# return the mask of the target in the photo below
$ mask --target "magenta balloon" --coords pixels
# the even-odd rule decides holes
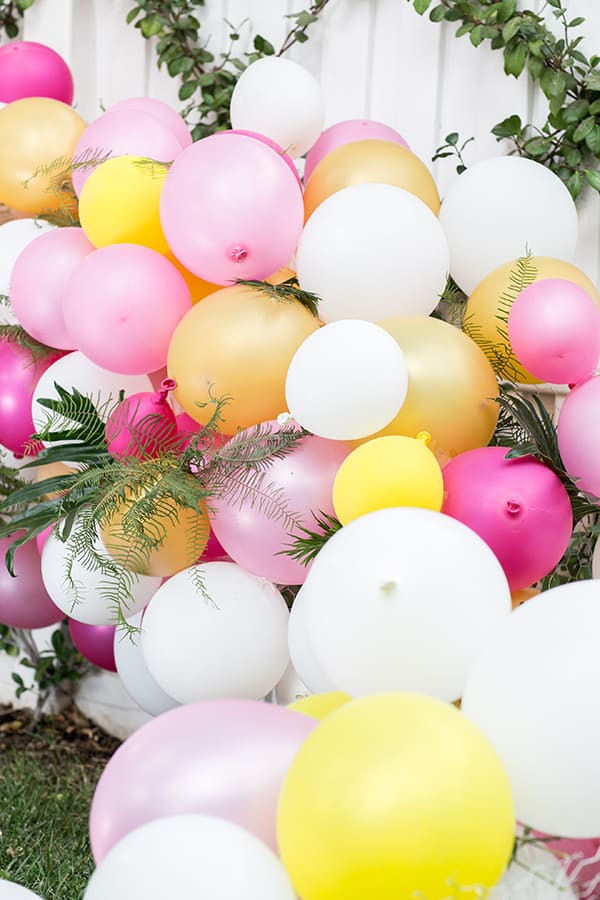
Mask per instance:
[[[600,356],[600,312],[591,296],[578,285],[563,279],[543,279],[528,286],[520,293],[511,308],[508,320],[508,334],[514,354],[525,368],[540,380],[558,384],[576,384],[588,378],[595,372]]]
[[[212,528],[210,532],[208,541],[200,559],[202,563],[218,561],[228,561],[230,558],[218,540]]]
[[[108,112],[127,110],[135,110],[147,113],[155,117],[174,134],[183,149],[192,144],[192,135],[181,115],[169,105],[159,100],[148,97],[134,97],[119,101],[111,106]]]
[[[348,143],[369,140],[383,140],[398,143],[410,150],[409,145],[399,132],[387,125],[373,120],[366,120],[357,119],[338,122],[326,129],[307,153],[304,174],[305,183],[320,161],[333,150]]]
[[[600,454],[598,450],[600,446],[600,376],[594,376],[576,387],[567,395],[560,410],[557,429],[559,450],[566,469],[581,490],[600,498]]]
[[[76,344],[68,331],[63,315],[62,298],[69,280],[81,261],[94,251],[94,246],[89,241],[80,227],[65,227],[43,233],[28,245],[17,258],[12,273],[10,285],[11,306],[17,319],[27,332],[39,341],[49,346],[69,350],[76,349]]]
[[[242,135],[229,133],[210,136],[187,148],[174,163],[166,177],[161,197],[161,219],[165,235],[173,253],[187,269],[207,281],[222,285],[232,284],[237,279],[264,279],[289,263],[301,233],[304,213],[301,188],[282,157],[261,141]]]
[[[64,613],[52,602],[44,587],[41,575],[41,561],[35,542],[29,541],[17,549],[14,558],[14,567],[15,577],[11,576],[6,568],[5,559],[6,552],[15,539],[22,531],[0,540],[0,622],[14,628],[32,629],[45,627],[62,621],[65,617]]]
[[[35,541],[38,552],[41,558],[42,551],[48,538],[53,531],[54,527],[53,525],[49,525],[46,529],[36,536]]]
[[[72,276],[63,295],[63,314],[70,333],[78,349],[93,362],[109,371],[125,374],[147,374],[165,366],[170,338],[177,325],[192,305],[189,290],[181,274],[166,258],[149,248],[132,244],[116,244],[96,250],[84,259]]]
[[[114,655],[114,643],[116,627],[108,625],[92,625],[69,619],[69,630],[73,643],[82,656],[94,665],[105,670],[116,672],[116,665]]]
[[[283,149],[279,144],[270,138],[260,133],[253,131],[238,129],[231,129],[216,133],[220,135],[229,134],[236,134],[250,137],[260,141],[268,146],[276,152],[286,163],[294,175],[302,191],[302,182],[299,175],[293,160]]]
[[[0,48],[0,102],[7,103],[20,99],[32,97],[43,97],[55,99],[68,105],[72,105],[74,90],[73,79],[70,69],[60,55],[48,46],[39,43],[27,41],[15,41]]]
[[[163,162],[170,162],[182,153],[181,143],[171,129],[162,122],[154,115],[141,110],[122,109],[105,113],[97,119],[84,131],[75,148],[73,157],[76,164],[82,164],[94,160],[100,162],[109,157],[124,155],[140,156]],[[73,184],[78,196],[95,166],[85,165],[73,171]]]
[[[308,567],[286,555],[277,555],[294,541],[290,533],[295,526],[281,516],[275,517],[259,504],[243,503],[218,497],[211,501],[211,524],[217,538],[231,558],[249,571],[279,584],[302,584],[306,578]],[[296,448],[280,459],[272,459],[266,468],[265,483],[269,484],[271,493],[280,492],[279,500],[299,525],[314,530],[316,525],[313,513],[323,512],[333,516],[332,487],[338,469],[351,450],[345,443],[314,436],[303,438]]]
[[[155,457],[165,450],[177,435],[176,417],[171,407],[166,401],[167,391],[141,392],[124,399],[109,416],[106,425],[107,450],[115,457]]]
[[[215,815],[240,825],[276,850],[276,810],[282,782],[295,755],[318,721],[290,710],[258,701],[232,699],[192,703],[166,712],[136,731],[113,755],[100,778],[92,801],[90,819],[90,838],[94,858],[98,864],[114,844],[130,831],[151,820],[171,815],[191,813]]]
[[[31,412],[33,391],[40,377],[62,354],[53,353],[46,357],[35,359],[31,352],[17,343],[0,338],[0,443],[14,453],[21,456],[25,454],[27,443],[35,430]]]
[[[572,531],[572,510],[567,492],[560,480],[547,466],[530,456],[512,460],[506,459],[507,448],[485,447],[463,453],[453,458],[443,469],[445,496],[442,512],[462,522],[478,534],[490,547],[500,561],[512,590],[528,587],[550,572],[560,560],[568,546]]]

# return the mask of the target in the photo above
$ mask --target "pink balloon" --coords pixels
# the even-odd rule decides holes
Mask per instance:
[[[284,708],[258,701],[232,699],[193,703],[166,712],[136,731],[113,755],[100,778],[92,802],[90,818],[90,838],[94,858],[98,864],[114,844],[127,833],[147,822],[165,816],[193,813],[215,815],[241,825],[276,850],[276,810],[282,782],[296,753],[317,722],[309,717]]]
[[[218,561],[228,561],[230,558],[216,537],[213,530],[211,529],[206,547],[199,561],[203,563]]]
[[[116,672],[116,665],[114,655],[114,639],[116,627],[108,625],[92,625],[69,619],[69,631],[73,642],[79,653],[95,666],[109,671]]]
[[[5,564],[5,555],[13,540],[24,532],[16,532],[14,535],[0,539],[0,622],[11,627],[27,629],[40,628],[55,624],[63,620],[66,616],[52,601],[46,591],[42,582],[40,557],[34,542],[30,541],[16,549],[14,560],[15,578],[10,575]]]
[[[579,286],[567,280],[554,278],[541,280],[530,285],[521,292],[512,306],[508,320],[508,333],[514,354],[526,369],[542,381],[559,384],[575,384],[587,379],[595,372],[600,356],[600,311],[591,296]]]
[[[149,248],[132,244],[118,244],[95,250],[79,266],[68,283],[63,298],[63,314],[70,334],[78,349],[93,362],[109,371],[125,374],[145,374],[165,366],[169,343],[176,326],[192,305],[189,291],[182,276],[168,260]]]
[[[181,115],[169,105],[159,100],[148,97],[136,97],[121,100],[111,106],[108,112],[127,110],[135,110],[144,112],[155,117],[174,134],[183,149],[192,144],[192,136],[189,129]]]
[[[408,143],[396,130],[385,124],[372,120],[355,119],[338,122],[326,129],[309,151],[306,157],[304,176],[305,183],[320,161],[333,150],[348,143],[367,140],[383,140],[398,143],[410,150]]]
[[[266,136],[257,132],[239,129],[231,129],[216,133],[219,135],[230,134],[236,134],[250,137],[260,141],[268,146],[276,152],[286,163],[294,175],[302,191],[302,182],[299,175],[293,160],[283,149],[277,142]]]
[[[31,411],[33,390],[44,371],[60,358],[61,353],[53,353],[43,358],[35,359],[30,350],[6,339],[0,339],[0,443],[19,456],[25,455],[30,448],[29,443],[31,436],[35,431]]]
[[[107,450],[116,458],[131,457],[143,458],[156,457],[171,444],[177,433],[175,414],[167,401],[168,392],[175,389],[177,383],[172,379],[163,379],[161,390],[155,393],[143,392],[129,396],[119,403],[108,419],[106,425]]]
[[[278,500],[290,514],[287,518],[270,515],[270,510],[258,503],[232,501],[226,497],[211,499],[211,524],[217,538],[231,558],[249,571],[279,584],[302,584],[310,568],[286,555],[276,555],[290,546],[298,525],[316,531],[313,513],[325,512],[333,516],[332,486],[339,467],[350,451],[350,447],[343,443],[311,435],[303,439],[296,448],[280,459],[271,460],[265,470],[265,482],[271,495],[279,493]],[[242,438],[248,433],[243,431],[231,439],[233,444],[237,437]]]
[[[73,156],[74,163],[82,166],[73,170],[73,184],[76,192],[80,196],[82,188],[95,166],[87,163],[96,160],[96,165],[108,158],[123,155],[141,156],[162,162],[170,162],[182,153],[182,146],[172,130],[155,116],[141,110],[129,109],[122,109],[105,113],[97,119],[84,131],[75,148]]]
[[[11,276],[10,289],[11,306],[17,319],[27,332],[39,341],[49,346],[67,350],[75,349],[76,345],[68,331],[63,317],[62,298],[69,280],[81,261],[94,251],[94,246],[89,241],[80,227],[65,227],[45,232],[29,244],[17,259]]]
[[[74,89],[71,71],[61,56],[48,46],[36,42],[24,41],[15,41],[0,47],[0,102],[7,103],[20,99],[32,97],[45,97],[55,99],[68,105],[72,105]]]
[[[301,189],[284,160],[263,142],[242,135],[229,133],[210,136],[187,148],[174,163],[166,178],[161,197],[161,221],[166,238],[174,254],[187,269],[211,283],[226,285],[241,279],[263,279],[289,263],[301,233],[304,215]]]
[[[600,376],[595,376],[575,387],[567,396],[560,410],[557,429],[559,450],[566,469],[581,490],[600,499],[600,454],[598,450],[600,443]]]
[[[478,534],[490,546],[502,565],[512,590],[528,587],[550,572],[560,560],[568,546],[572,531],[572,509],[565,487],[551,470],[533,457],[506,459],[507,448],[485,447],[465,452],[453,458],[443,469],[445,496],[442,512],[462,522]]]

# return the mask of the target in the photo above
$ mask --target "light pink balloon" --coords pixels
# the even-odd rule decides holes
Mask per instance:
[[[595,372],[600,356],[600,311],[591,296],[579,286],[567,280],[554,278],[537,281],[525,288],[518,296],[511,308],[508,320],[508,333],[513,352],[523,366],[537,378],[546,382],[560,384],[576,384],[588,378]]]
[[[372,120],[355,119],[338,122],[326,129],[309,151],[306,157],[304,176],[305,183],[320,161],[333,150],[348,143],[369,140],[383,140],[398,143],[410,150],[408,143],[396,130],[385,124]]]
[[[63,298],[63,311],[69,332],[78,349],[90,360],[105,369],[122,374],[146,374],[164,366],[171,336],[180,320],[191,307],[191,297],[185,281],[176,268],[161,255],[145,247],[131,244],[118,244],[95,250],[81,263],[70,280]]]
[[[566,469],[581,490],[600,499],[600,399],[600,376],[594,376],[576,387],[567,395],[560,410],[557,429],[559,450]]]
[[[258,132],[239,129],[231,129],[216,133],[221,135],[228,134],[233,134],[244,135],[253,138],[262,142],[275,151],[286,163],[294,175],[301,189],[302,189],[302,182],[299,175],[293,160],[283,149],[277,142],[266,136]]]
[[[258,701],[232,699],[192,703],[166,712],[136,731],[113,755],[100,778],[92,802],[90,817],[90,839],[94,858],[98,864],[116,842],[135,828],[154,819],[177,814],[196,813],[215,815],[237,824],[254,834],[276,851],[276,810],[283,780],[295,755],[318,721],[295,711]]]
[[[198,276],[214,284],[227,285],[239,279],[263,279],[288,264],[297,244],[303,225],[304,210],[301,189],[285,161],[263,142],[243,135],[229,133],[213,135],[194,144],[179,156],[167,175],[161,196],[161,219],[164,232],[172,251],[184,266]]]
[[[62,621],[65,617],[64,613],[53,603],[46,591],[41,576],[41,561],[35,542],[31,540],[17,548],[14,559],[15,578],[10,575],[5,564],[5,554],[15,538],[24,532],[16,532],[14,535],[0,539],[0,622],[11,627],[28,629],[45,627]]]
[[[32,448],[31,437],[35,431],[31,410],[33,391],[42,374],[55,362],[60,358],[61,354],[57,352],[41,358],[35,358],[31,351],[15,341],[0,338],[0,443],[18,456],[30,455]]]
[[[51,347],[72,350],[76,346],[65,324],[62,307],[62,298],[69,280],[81,261],[95,249],[79,227],[66,227],[45,232],[30,243],[17,258],[11,277],[10,288],[11,305],[17,319],[27,332],[39,341]]]
[[[123,109],[105,113],[97,119],[84,131],[75,148],[73,155],[74,163],[81,166],[73,171],[73,183],[76,193],[80,195],[82,188],[95,166],[83,164],[96,160],[98,164],[107,158],[123,155],[141,156],[162,162],[170,162],[182,153],[182,145],[171,129],[164,124],[155,116],[141,110]]]
[[[155,117],[174,134],[183,149],[192,144],[192,136],[189,129],[181,115],[169,105],[159,100],[148,97],[136,97],[121,100],[111,106],[108,111],[135,110],[147,113]]]
[[[290,518],[271,515],[269,509],[259,503],[233,502],[226,497],[211,500],[211,524],[217,539],[232,559],[251,572],[279,584],[302,584],[310,568],[288,556],[277,554],[289,547],[298,531],[297,525],[313,530],[318,530],[312,513],[322,512],[333,515],[332,490],[334,479],[341,464],[350,452],[350,447],[343,443],[309,435],[293,450],[280,459],[272,459],[265,470],[265,482],[271,495],[278,492],[278,500],[290,514]],[[242,438],[248,432],[241,432],[230,441],[235,444],[236,437]]]

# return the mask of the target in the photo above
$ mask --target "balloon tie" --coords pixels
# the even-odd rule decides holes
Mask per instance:
[[[230,249],[228,254],[233,261],[238,263],[243,262],[246,258],[248,254],[247,249],[239,245],[235,245]]]
[[[506,508],[509,514],[514,515],[518,515],[521,511],[521,504],[515,501],[508,500],[506,504]]]
[[[169,393],[177,388],[177,383],[174,379],[166,378],[161,381],[160,389],[153,401],[158,404],[164,404]]]
[[[381,591],[386,594],[391,594],[397,589],[397,585],[396,581],[390,580],[383,583],[380,587]]]
[[[426,431],[422,431],[417,434],[416,439],[422,442],[427,446],[431,443],[431,434]]]

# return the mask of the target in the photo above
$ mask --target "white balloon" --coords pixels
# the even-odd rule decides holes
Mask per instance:
[[[94,545],[94,550],[106,557],[113,569],[114,575],[100,569],[90,570],[78,556],[72,559],[73,533],[65,543],[51,533],[43,547],[41,564],[42,579],[48,593],[57,607],[76,621],[97,625],[113,625],[117,623],[117,604],[113,598],[124,596],[120,586],[121,576],[131,592],[131,598],[123,600],[124,612],[129,616],[144,608],[161,583],[161,578],[130,573],[109,557],[99,536]]]
[[[18,257],[29,244],[44,232],[53,230],[57,227],[42,220],[29,218],[8,221],[0,228],[0,295],[10,295],[10,281],[14,265]]]
[[[600,658],[597,646],[600,629],[600,583],[590,580],[562,585],[543,593],[519,607],[485,645],[469,673],[463,699],[462,710],[487,736],[499,755],[511,780],[517,817],[523,823],[546,833],[578,838],[595,837],[600,834],[600,803],[595,802],[600,795],[600,718],[597,713]]]
[[[125,689],[134,702],[142,709],[151,715],[156,716],[179,705],[179,703],[163,691],[150,674],[144,660],[141,645],[141,636],[139,632],[131,635],[121,634],[118,629],[115,634],[114,647],[114,653],[117,672]],[[126,620],[135,628],[141,628],[143,611]]]
[[[554,854],[544,847],[533,844],[525,844],[518,848],[515,859],[511,863],[500,881],[489,894],[488,900],[574,900],[577,896],[563,866]]]
[[[546,256],[568,261],[573,260],[577,242],[578,222],[575,204],[565,184],[548,168],[532,160],[514,156],[503,156],[482,161],[470,167],[453,182],[443,201],[439,218],[447,237],[450,250],[450,273],[466,294],[471,293],[484,277],[501,265],[524,255],[529,249],[537,256]]]
[[[164,583],[154,596],[145,613],[142,646],[145,662],[152,676],[166,693],[182,703],[221,698],[261,699],[270,693],[284,672],[289,660],[287,645],[288,610],[282,596],[271,582],[250,573],[233,562],[213,562],[183,570]]]
[[[376,511],[356,519],[334,534],[320,551],[297,598],[304,610],[307,641],[323,670],[337,688],[353,696],[396,690],[410,690],[452,701],[461,697],[467,673],[485,640],[512,610],[508,583],[496,556],[477,534],[457,520],[430,510],[405,507]]]
[[[0,900],[42,900],[41,896],[20,885],[14,882],[0,879]]]
[[[288,633],[288,645],[291,662],[302,683],[309,689],[309,693],[324,693],[337,690],[337,688],[326,674],[316,657],[307,637],[305,618],[305,608],[302,602],[302,594],[303,588],[301,588],[296,597],[289,616]]]
[[[278,705],[285,706],[299,699],[309,696],[312,693],[300,678],[291,662],[290,661],[283,675],[275,687],[274,692],[274,697],[275,701]]]
[[[199,900],[295,900],[295,895],[283,866],[273,852],[255,836],[230,822],[215,817],[191,814],[160,818],[131,831],[117,843],[103,859],[92,875],[84,894],[84,900]]]
[[[312,74],[303,67],[287,59],[272,56],[260,59],[249,66],[238,79],[232,95],[230,109],[233,128],[257,132],[270,138],[280,145],[292,158],[300,157],[308,151],[320,135],[324,121],[324,106],[320,86]]]
[[[408,386],[408,369],[405,357],[396,340],[385,330],[369,321],[355,320],[343,320],[326,325],[309,336],[300,346],[291,361],[286,378],[286,399],[290,413],[303,427],[317,435],[335,440],[353,440],[373,434],[386,426],[396,416],[405,400]]]
[[[327,323],[338,319],[357,318],[376,322],[389,317],[412,314],[427,315],[434,309],[445,286],[449,263],[447,241],[438,219],[424,203],[408,191],[386,184],[361,184],[344,188],[326,199],[309,218],[302,233],[296,255],[296,269],[301,289],[316,293],[322,300],[319,307],[320,318]]]

